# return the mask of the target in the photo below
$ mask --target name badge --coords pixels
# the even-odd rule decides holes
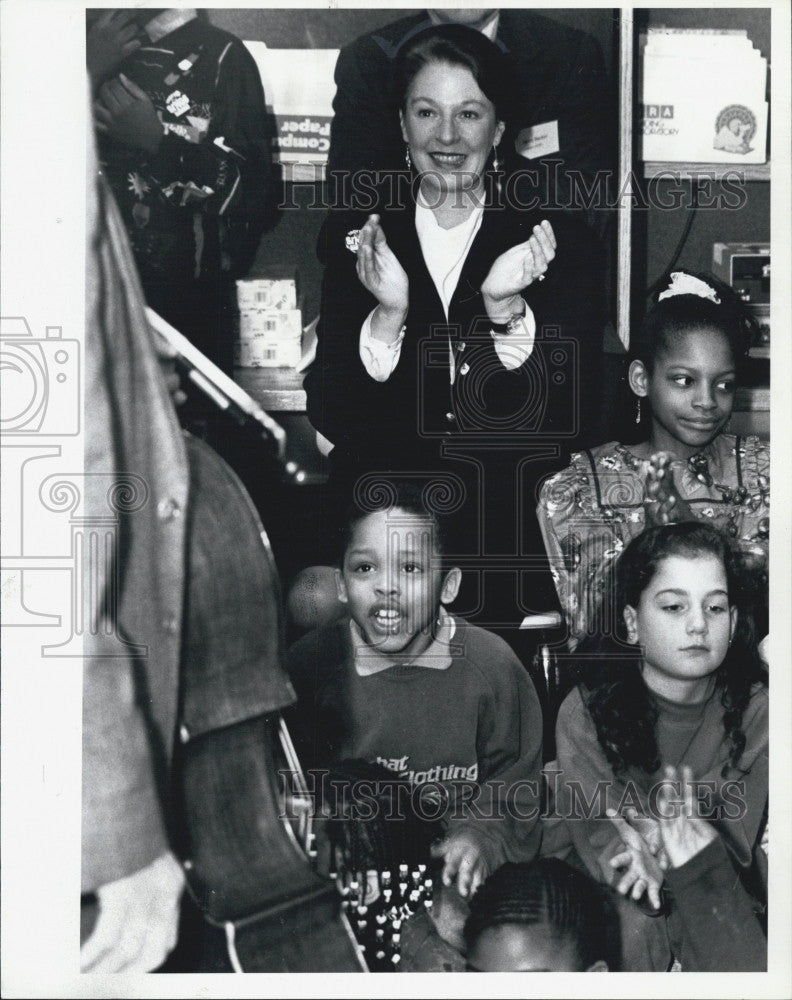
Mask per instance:
[[[522,129],[515,140],[515,149],[518,154],[528,159],[543,157],[559,152],[558,120],[535,125]]]

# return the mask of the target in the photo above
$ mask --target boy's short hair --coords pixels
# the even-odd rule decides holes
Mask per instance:
[[[443,509],[441,502],[436,500],[437,488],[431,481],[421,484],[411,480],[377,478],[365,480],[365,489],[355,489],[353,499],[348,507],[342,524],[338,562],[342,566],[347,549],[351,543],[355,528],[363,519],[373,513],[398,509],[431,522],[434,530],[434,542],[441,559],[441,569],[451,568],[448,558],[452,549],[452,537],[449,516]]]

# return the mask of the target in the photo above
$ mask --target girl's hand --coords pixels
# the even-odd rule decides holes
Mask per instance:
[[[488,843],[468,827],[450,833],[445,839],[431,848],[432,857],[442,857],[445,861],[442,873],[443,884],[448,887],[456,880],[458,894],[466,899],[470,898],[487,877],[503,860],[488,857]]]
[[[400,317],[399,326],[406,318],[409,302],[409,284],[407,276],[398,260],[389,247],[378,216],[370,215],[359,235],[357,258],[357,275],[362,284],[377,300],[381,308],[387,315]]]
[[[610,860],[610,865],[615,869],[626,869],[617,882],[615,888],[621,895],[628,896],[637,902],[645,893],[654,909],[660,909],[660,891],[663,881],[663,873],[649,846],[640,833],[612,809],[608,809],[606,814],[618,831],[625,849]]]
[[[665,781],[675,783],[676,789],[664,783],[658,793],[659,830],[670,867],[679,868],[701,851],[718,836],[716,830],[704,819],[695,814],[695,798],[693,792],[693,778],[691,769],[685,765],[681,769],[681,781],[676,767],[666,766],[664,770]]]
[[[658,526],[696,519],[689,506],[682,498],[677,489],[674,479],[672,456],[665,452],[657,452],[650,456],[646,482],[646,500],[644,504],[646,526]]]
[[[519,298],[522,291],[535,281],[542,279],[555,255],[556,241],[551,225],[546,220],[534,227],[532,236],[526,241],[507,250],[496,259],[482,285],[481,290],[488,316],[494,322],[506,322],[519,307]]]

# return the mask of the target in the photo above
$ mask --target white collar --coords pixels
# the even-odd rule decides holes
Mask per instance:
[[[445,670],[451,665],[452,659],[450,644],[456,632],[456,621],[441,605],[438,616],[438,625],[435,637],[427,649],[414,658],[404,657],[403,663],[386,656],[367,644],[360,629],[351,618],[349,623],[352,640],[355,671],[360,676],[369,676],[397,666],[423,667],[432,669]]]
[[[494,9],[492,14],[482,23],[478,25],[468,25],[476,30],[481,31],[490,41],[494,41],[497,34],[499,23],[499,9]],[[442,11],[435,9],[428,10],[429,16],[434,24],[439,25],[454,23],[443,18]]]
[[[174,31],[193,20],[197,15],[196,9],[187,8],[181,9],[169,8],[156,16],[145,25],[144,29],[152,44],[156,43]]]

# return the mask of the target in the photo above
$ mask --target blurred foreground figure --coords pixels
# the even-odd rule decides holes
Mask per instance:
[[[278,768],[287,768],[296,782],[301,773],[279,712],[294,701],[294,692],[281,667],[282,629],[278,581],[265,533],[253,505],[231,470],[206,444],[181,433],[162,366],[169,361],[155,351],[138,280],[118,210],[98,169],[92,143],[88,151],[88,226],[86,340],[85,560],[82,581],[84,636],[81,969],[86,972],[147,971],[160,968],[178,940],[178,950],[163,971],[339,971],[361,969],[333,887],[314,873],[308,859],[309,831],[284,826],[285,793],[278,783]]]

